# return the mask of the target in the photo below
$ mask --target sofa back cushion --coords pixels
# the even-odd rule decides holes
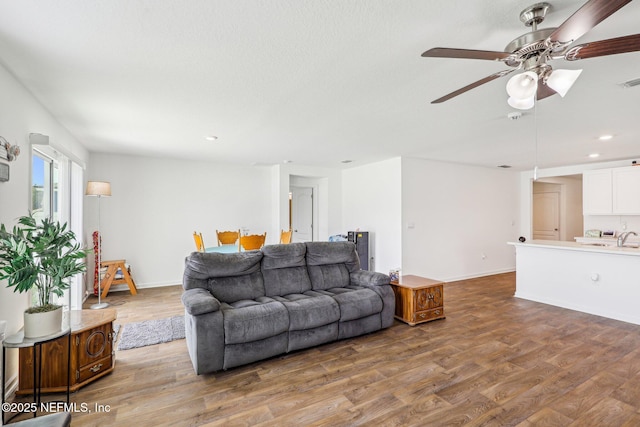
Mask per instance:
[[[260,267],[263,254],[259,250],[239,253],[206,253],[194,252],[186,258],[183,285],[183,289],[203,288],[209,290],[213,296],[222,302],[232,303],[243,299],[255,299],[265,295],[264,282]]]
[[[332,288],[349,286],[350,280],[350,273],[360,270],[360,265],[358,256],[355,249],[355,245],[351,242],[307,242],[306,245],[307,250],[306,259],[308,271],[311,281],[312,288],[315,290],[324,290]]]
[[[311,289],[311,284],[307,269],[305,257],[306,253],[306,245],[302,243],[270,245],[262,247],[263,256],[262,263],[262,272],[264,280],[265,292],[266,296],[282,296],[292,294],[299,294]]]

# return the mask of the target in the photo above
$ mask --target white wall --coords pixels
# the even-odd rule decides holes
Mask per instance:
[[[6,224],[9,228],[13,227],[17,218],[28,213],[30,205],[31,150],[28,140],[28,133],[40,133],[50,136],[50,143],[57,149],[81,161],[86,161],[88,154],[84,147],[68,133],[30,93],[4,68],[0,65],[0,91],[3,100],[0,104],[0,134],[12,144],[20,145],[21,153],[17,160],[10,163],[10,182],[0,182],[0,223]],[[7,320],[7,336],[17,332],[23,325],[23,311],[28,305],[26,294],[16,294],[6,287],[6,282],[0,282],[0,320]],[[17,372],[17,352],[10,352],[6,382],[14,383]]]
[[[584,226],[585,230],[593,229],[597,230],[606,231],[612,230],[621,233],[625,231],[634,231],[640,234],[640,216],[634,215],[584,215]],[[635,236],[631,236],[630,239],[635,240]]]
[[[195,249],[192,235],[194,231],[202,232],[206,246],[217,246],[215,229],[222,231],[247,228],[250,234],[267,232],[267,244],[278,243],[280,231],[272,227],[272,171],[266,167],[224,165],[216,163],[121,155],[91,154],[88,180],[111,181],[112,197],[101,199],[101,230],[103,237],[103,259],[126,259],[131,266],[133,278],[140,287],[181,284],[185,257]],[[88,197],[85,201],[85,232],[88,242],[97,225],[97,199]]]
[[[457,280],[515,270],[515,258],[513,248],[506,243],[517,239],[520,226],[518,222],[518,174],[507,170],[477,167],[409,158],[402,158],[402,219],[403,229],[402,249],[403,257],[402,274],[414,274],[445,281]]]
[[[402,162],[399,157],[389,160],[345,170],[342,173],[343,180],[342,233],[358,229],[362,231],[369,231],[372,241],[372,255],[374,259],[373,270],[388,274],[390,269],[401,267],[402,263],[402,189],[401,172]]]

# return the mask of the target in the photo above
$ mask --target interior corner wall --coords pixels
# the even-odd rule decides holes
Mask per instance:
[[[16,160],[10,163],[10,181],[0,183],[0,222],[11,229],[19,216],[28,214],[30,207],[31,148],[28,139],[29,133],[41,133],[49,136],[52,146],[74,156],[81,161],[89,157],[86,149],[68,133],[32,95],[28,90],[0,65],[0,92],[4,101],[0,105],[0,135],[10,143],[20,145],[21,153]],[[28,306],[27,295],[15,293],[6,287],[4,280],[0,285],[0,320],[7,320],[6,336],[14,334],[23,326],[23,312]],[[17,376],[17,352],[8,352],[6,382],[11,384]],[[4,159],[0,162],[7,163]]]
[[[517,239],[519,230],[519,174],[508,170],[463,165],[412,158],[402,158],[402,274],[413,274],[445,281],[451,281],[511,271],[515,270],[515,254],[513,248],[506,243]]]
[[[90,155],[88,180],[101,180],[111,182],[113,196],[100,199],[100,228],[102,236],[103,259],[125,259],[130,264],[133,278],[140,287],[174,285],[182,283],[185,257],[195,250],[193,232],[202,232],[206,246],[217,246],[216,231],[245,229],[250,233],[267,233],[267,244],[278,243],[278,230],[273,228],[272,186],[273,172],[268,167],[221,164],[210,162],[124,155],[96,154]],[[92,232],[97,229],[97,198],[86,198],[85,203],[85,236],[90,242]],[[127,289],[126,285],[118,285]]]
[[[394,158],[389,160],[347,169],[342,172],[343,181],[342,234],[358,229],[362,231],[368,231],[372,240],[371,254],[374,258],[373,270],[387,274],[392,269],[401,267],[402,257],[402,226],[401,203],[403,190],[401,183],[401,158]]]

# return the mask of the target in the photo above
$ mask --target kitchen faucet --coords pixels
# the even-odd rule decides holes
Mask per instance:
[[[634,234],[632,235],[638,236],[638,234],[637,233],[633,231],[628,231],[630,232],[625,232],[621,233],[617,239],[617,246],[620,247],[624,246],[624,244],[629,236],[629,235]]]

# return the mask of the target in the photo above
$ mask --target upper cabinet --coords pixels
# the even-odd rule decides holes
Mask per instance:
[[[612,170],[613,214],[630,215],[640,215],[640,167],[633,167],[617,168]]]
[[[583,215],[640,215],[640,167],[627,167],[587,171],[583,172]]]
[[[585,171],[583,174],[583,215],[601,215],[612,214],[612,176],[611,169],[601,169],[599,170]]]

